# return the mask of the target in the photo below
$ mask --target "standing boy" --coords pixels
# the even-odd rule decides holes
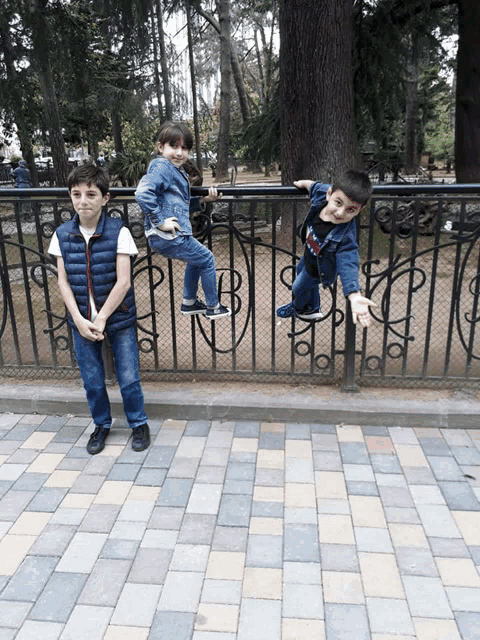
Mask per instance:
[[[75,168],[68,177],[68,190],[76,213],[72,219],[58,227],[49,247],[49,253],[57,257],[58,285],[68,311],[67,317],[72,330],[75,354],[83,381],[89,407],[95,426],[87,445],[87,451],[93,455],[103,451],[112,421],[110,407],[106,388],[102,347],[105,331],[109,339],[115,362],[115,368],[127,421],[132,430],[132,450],[139,451],[146,449],[151,442],[138,370],[138,352],[135,327],[136,313],[133,288],[131,284],[131,257],[138,253],[132,237],[122,220],[105,215],[104,208],[109,199],[109,183],[107,173],[92,163]]]
[[[309,190],[311,206],[301,230],[301,238],[305,245],[304,254],[296,269],[296,277],[292,285],[293,302],[279,307],[276,314],[280,317],[289,317],[294,316],[306,321],[315,320],[323,317],[320,307],[319,285],[326,287],[331,286],[339,275],[341,280],[344,294],[349,299],[354,323],[359,322],[362,327],[369,327],[371,319],[368,307],[378,305],[361,295],[358,277],[359,259],[355,218],[366,205],[372,193],[372,186],[366,173],[350,169],[331,185],[309,180],[300,180],[293,183],[297,188]]]

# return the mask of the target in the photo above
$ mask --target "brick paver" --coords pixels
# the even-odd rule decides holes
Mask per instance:
[[[130,449],[128,428],[117,422],[103,453],[91,458],[84,449],[92,424],[82,417],[0,414],[0,640],[285,640],[480,640],[480,431],[438,428],[317,424],[164,420],[151,422],[152,446],[138,455]]]

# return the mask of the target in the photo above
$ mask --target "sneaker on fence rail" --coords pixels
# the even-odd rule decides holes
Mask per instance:
[[[317,320],[323,318],[323,314],[319,307],[318,309],[304,309],[300,311],[295,309],[296,316],[300,319],[307,321]]]
[[[318,319],[323,318],[323,314],[319,308],[314,309],[308,308],[301,310],[296,310],[292,302],[279,307],[276,310],[276,315],[282,318],[295,317],[304,320],[309,321]]]
[[[296,315],[295,313],[295,309],[292,302],[289,303],[284,305],[277,308],[276,311],[276,315],[279,317],[283,318],[292,317]]]
[[[207,308],[206,304],[200,300],[196,299],[193,303],[188,304],[183,301],[181,308],[181,314],[186,316],[197,315],[201,314],[205,315]]]
[[[219,318],[231,316],[231,309],[220,304],[214,308],[207,308],[205,316],[211,320],[215,320]]]

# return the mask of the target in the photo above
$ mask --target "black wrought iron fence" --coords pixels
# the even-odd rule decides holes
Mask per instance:
[[[354,328],[340,286],[321,292],[323,318],[314,322],[277,318],[275,308],[291,299],[291,282],[302,248],[296,230],[307,210],[309,200],[292,187],[225,187],[223,199],[194,221],[195,235],[212,249],[216,257],[221,301],[234,309],[233,317],[213,323],[202,317],[189,318],[180,315],[184,265],[149,252],[143,232],[143,217],[133,198],[133,189],[113,189],[108,214],[122,217],[131,230],[140,251],[132,270],[138,311],[138,338],[142,379],[204,378],[214,380],[237,379],[341,384],[345,390],[354,390],[357,385],[435,386],[442,387],[479,383],[480,377],[480,349],[478,342],[480,275],[480,185],[376,186],[369,211],[362,213],[358,227],[361,262],[361,283],[364,293],[378,303],[368,332]],[[54,228],[74,214],[64,189],[1,190],[0,195],[0,375],[22,378],[77,377],[70,332],[65,320],[65,309],[56,284],[56,269],[47,252]]]

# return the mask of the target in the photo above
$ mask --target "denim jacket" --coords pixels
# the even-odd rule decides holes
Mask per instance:
[[[144,214],[145,236],[158,235],[165,239],[173,240],[173,233],[161,231],[158,227],[167,218],[176,217],[181,229],[176,235],[192,235],[192,229],[189,217],[190,212],[201,210],[200,198],[190,196],[190,186],[186,170],[177,167],[164,157],[159,156],[152,160],[145,175],[141,178],[135,193],[135,197]]]
[[[331,185],[315,181],[310,188],[311,206],[301,230],[301,238],[304,243],[309,232],[321,247],[321,253],[317,256],[312,248],[306,243],[305,262],[312,264],[318,263],[318,271],[321,284],[325,287],[332,285],[339,274],[342,284],[343,291],[345,296],[360,290],[358,274],[359,270],[359,258],[358,245],[356,237],[356,222],[355,218],[346,223],[336,225],[327,235],[323,241],[318,241],[313,231],[312,222],[326,204],[326,194]]]

